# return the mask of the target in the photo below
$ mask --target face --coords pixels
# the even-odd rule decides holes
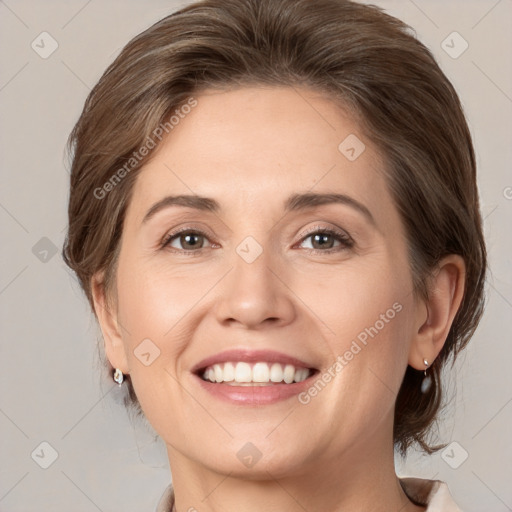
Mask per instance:
[[[348,114],[324,96],[305,89],[252,87],[226,91],[206,91],[196,97],[197,104],[174,128],[138,176],[125,218],[117,276],[117,320],[122,327],[120,341],[107,351],[112,363],[130,375],[145,415],[169,447],[170,458],[179,456],[208,469],[256,478],[268,471],[277,476],[301,472],[316,465],[339,464],[340,456],[355,458],[378,443],[391,443],[394,401],[407,365],[415,306],[404,229],[383,177],[383,159]]]

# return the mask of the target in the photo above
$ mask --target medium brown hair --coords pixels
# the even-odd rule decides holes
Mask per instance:
[[[75,272],[94,312],[90,280],[95,273],[103,270],[106,295],[115,294],[115,274],[124,217],[138,171],[148,160],[152,153],[126,167],[135,152],[155,137],[155,131],[194,95],[207,88],[237,87],[257,84],[311,88],[324,93],[350,111],[384,158],[387,181],[407,233],[415,292],[424,297],[428,297],[428,277],[445,254],[461,254],[466,264],[464,297],[442,350],[429,370],[434,383],[424,395],[419,389],[423,373],[408,366],[397,397],[394,424],[394,443],[403,455],[414,440],[429,453],[438,448],[427,443],[442,402],[441,367],[467,344],[482,316],[486,258],[477,190],[475,158],[471,137],[457,93],[427,48],[415,38],[408,26],[376,7],[341,0],[207,0],[190,5],[158,22],[131,40],[105,72],[88,97],[82,113],[68,140],[72,158],[69,209],[69,228],[62,255],[67,265]],[[126,378],[131,404],[142,413],[130,379]]]

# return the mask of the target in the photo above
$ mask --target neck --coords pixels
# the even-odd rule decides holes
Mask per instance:
[[[263,510],[271,512],[303,512],[307,510],[328,510],[332,512],[391,512],[418,512],[426,509],[412,504],[402,489],[395,472],[393,448],[386,433],[375,437],[369,444],[365,438],[364,443],[353,446],[342,454],[336,453],[325,453],[320,457],[315,457],[315,462],[305,461],[300,470],[288,473],[284,476],[278,476],[270,463],[264,467],[261,460],[258,464],[258,474],[255,466],[247,476],[233,472],[222,474],[185,456],[168,445],[168,452],[176,500],[175,507],[178,512],[194,511],[207,512],[259,512]]]

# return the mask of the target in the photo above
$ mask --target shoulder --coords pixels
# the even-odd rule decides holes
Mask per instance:
[[[399,479],[401,485],[404,491],[411,500],[421,505],[427,506],[426,512],[462,512],[460,508],[455,503],[449,491],[447,484],[439,480],[432,480],[413,477],[405,477]]]
[[[165,488],[164,492],[160,498],[155,512],[170,512],[174,504],[174,491],[171,483]]]

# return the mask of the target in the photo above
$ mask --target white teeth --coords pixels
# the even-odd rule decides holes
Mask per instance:
[[[273,382],[278,383],[283,381],[283,370],[281,364],[275,363],[271,366],[270,373],[270,380]]]
[[[245,362],[228,362],[224,363],[216,364],[205,369],[202,379],[217,383],[223,382],[232,383],[232,385],[257,385],[279,383],[283,382],[287,384],[301,382],[310,376],[310,371],[306,368],[297,368],[290,364],[282,365],[278,363],[271,364],[264,362],[259,362],[252,364]]]
[[[224,364],[223,375],[223,381],[226,382],[230,382],[235,380],[235,368],[233,363],[228,362]]]
[[[284,371],[284,382],[287,383],[292,383],[294,379],[295,371],[295,367],[292,365],[286,365]]]
[[[296,382],[300,382],[304,380],[308,377],[309,373],[309,370],[305,368],[301,368],[295,371],[294,381]]]
[[[251,367],[248,363],[242,362],[236,363],[235,372],[235,382],[252,382],[252,371]]]
[[[215,364],[213,367],[215,379],[216,382],[222,382],[223,380],[223,371],[222,367],[218,364]]]
[[[270,371],[268,365],[265,363],[256,363],[252,370],[252,381],[255,382],[264,383],[269,382],[269,377]]]

